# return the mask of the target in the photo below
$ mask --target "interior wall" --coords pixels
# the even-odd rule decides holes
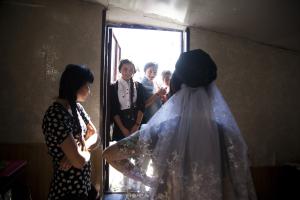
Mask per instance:
[[[0,75],[0,89],[1,99],[0,110],[1,114],[0,123],[0,142],[2,148],[1,159],[28,159],[29,184],[32,188],[34,199],[46,199],[49,185],[44,185],[49,183],[52,167],[45,146],[41,126],[43,116],[47,108],[58,94],[59,77],[68,63],[85,64],[94,72],[95,78],[94,83],[91,88],[91,97],[83,104],[99,131],[100,115],[100,79],[102,16],[103,6],[78,0],[17,0],[15,1],[0,1]],[[94,183],[100,184],[101,180],[100,150],[94,155]],[[34,172],[38,172],[39,178],[33,181]],[[33,149],[31,152],[25,148]]]
[[[299,144],[300,138],[299,134],[300,130],[298,123],[300,116],[300,95],[298,91],[300,80],[300,53],[264,45],[251,41],[197,28],[191,28],[190,33],[190,45],[191,49],[201,48],[209,53],[215,61],[218,67],[218,78],[216,82],[223,95],[230,107],[235,117],[249,148],[250,158],[254,166],[267,166],[300,161],[300,148]]]
[[[2,114],[1,123],[6,125],[0,127],[0,131],[7,134],[0,134],[0,141],[9,143],[42,142],[44,137],[41,133],[41,123],[44,112],[58,94],[58,87],[60,75],[66,64],[73,63],[86,64],[91,68],[95,75],[95,81],[92,87],[92,97],[88,99],[84,105],[94,121],[96,127],[99,127],[100,87],[101,32],[102,8],[100,5],[71,0],[64,1],[54,0],[40,0],[35,4],[28,0],[29,3],[16,3],[16,1],[1,3],[0,17],[1,35],[0,73],[2,74],[1,83],[1,100],[0,109]]]
[[[180,30],[184,30],[185,26],[175,22],[169,18],[162,17],[154,14],[147,14],[143,12],[128,10],[117,7],[115,7],[111,5],[107,6],[109,7],[107,11],[107,20],[114,23],[119,24],[117,23],[123,24],[121,23],[132,24],[141,24],[141,25],[157,27],[171,29]],[[123,3],[129,5],[127,1]],[[144,3],[141,0],[140,3]],[[123,20],[126,19],[125,21]]]

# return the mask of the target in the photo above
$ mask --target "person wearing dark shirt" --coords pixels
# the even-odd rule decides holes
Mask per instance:
[[[91,184],[91,164],[90,159],[91,151],[98,146],[99,138],[96,129],[87,113],[79,102],[84,102],[89,95],[90,91],[89,85],[93,82],[94,77],[90,70],[84,66],[71,64],[66,66],[65,70],[61,76],[59,90],[59,96],[51,106],[47,110],[44,116],[42,127],[46,144],[48,148],[48,152],[52,158],[53,162],[53,175],[48,196],[48,200],[80,200],[95,199],[92,195],[95,191]]]
[[[154,82],[154,78],[156,77],[157,73],[158,66],[156,63],[150,62],[145,65],[144,69],[145,75],[141,82],[143,85],[145,89],[145,96],[144,94],[145,100],[145,111],[144,115],[143,124],[147,123],[151,118],[159,109],[162,105],[161,97],[166,94],[166,90],[162,88],[156,89]]]
[[[138,82],[134,82],[132,78],[135,72],[135,66],[130,60],[125,59],[120,61],[119,68],[119,72],[121,73],[121,77],[115,83],[111,85],[111,103],[112,101],[111,110],[111,115],[113,119],[114,126],[112,140],[118,141],[128,136],[133,133],[139,129],[141,124],[145,107],[144,100],[144,89],[142,84]]]

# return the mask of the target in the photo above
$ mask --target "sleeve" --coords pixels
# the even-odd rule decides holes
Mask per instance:
[[[145,109],[145,90],[144,86],[140,83],[137,83],[138,87],[137,88],[137,106],[138,110],[139,110],[144,113]]]
[[[114,85],[118,83],[116,83],[110,86],[110,93],[111,109],[111,115],[112,119],[115,115],[119,115],[120,113],[120,107],[117,93],[116,89],[116,85]]]
[[[52,145],[60,145],[69,135],[73,133],[73,131],[71,121],[69,121],[65,118],[63,113],[61,112],[56,112],[54,115],[50,116],[50,120],[48,124],[48,128],[49,126],[51,130],[50,134],[47,134],[46,139],[47,141],[51,141]]]
[[[79,110],[79,112],[83,119],[85,123],[86,124],[90,123],[91,120],[89,115],[87,113],[83,107],[80,103],[77,103],[77,106]]]
[[[135,180],[140,181],[146,185],[150,186],[158,181],[152,177],[148,176],[146,172],[147,172],[149,161],[153,156],[153,150],[155,147],[158,140],[158,136],[162,130],[163,130],[161,126],[145,126],[145,129],[140,130],[137,132],[117,142],[114,146],[117,146],[117,151],[111,156],[116,156],[116,158],[121,157],[125,159],[116,159],[110,162],[111,165],[117,169],[126,176]],[[130,162],[131,157],[135,159],[135,163]],[[144,165],[146,167],[140,167]]]
[[[62,122],[58,127],[58,129],[56,133],[57,139],[57,144],[59,145],[64,142],[64,141],[67,137],[73,133],[73,130],[70,125],[69,126],[66,122]]]

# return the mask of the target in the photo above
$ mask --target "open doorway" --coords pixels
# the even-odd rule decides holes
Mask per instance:
[[[106,44],[104,64],[105,69],[103,74],[105,93],[104,105],[107,109],[103,109],[104,129],[105,132],[102,138],[103,138],[104,148],[114,143],[111,139],[111,135],[110,116],[109,111],[110,103],[108,98],[109,94],[108,86],[113,83],[120,77],[118,66],[121,59],[128,59],[133,62],[137,71],[133,78],[136,81],[141,82],[144,76],[144,67],[147,62],[155,62],[158,66],[157,76],[154,81],[159,88],[163,83],[161,73],[167,70],[173,72],[175,68],[175,64],[181,52],[186,51],[186,31],[176,30],[159,29],[151,27],[147,27],[123,25],[108,25],[106,28]],[[126,193],[129,191],[134,191],[138,183],[127,179],[121,174],[104,162],[104,192],[109,193]]]

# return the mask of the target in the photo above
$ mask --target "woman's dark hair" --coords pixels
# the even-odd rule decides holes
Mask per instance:
[[[87,83],[93,83],[94,77],[91,71],[83,65],[69,64],[68,64],[65,69],[61,76],[59,88],[59,98],[64,99],[65,99],[69,102],[72,112],[72,113],[75,118],[80,131],[81,131],[79,120],[77,113],[77,103],[76,105],[77,97],[77,93],[80,88]]]
[[[130,84],[130,109],[134,108],[133,107],[133,103],[134,89],[134,85],[132,77],[129,81],[131,82],[129,82]],[[127,59],[122,59],[124,60],[121,60],[119,65],[118,68],[120,73],[121,71],[121,69],[124,64],[131,64],[133,66],[134,72],[135,73],[136,73],[135,66],[131,61]]]
[[[171,96],[177,92],[179,90],[180,90],[182,82],[176,73],[173,73],[172,77],[170,81],[170,96]]]
[[[200,49],[194,50],[182,53],[176,63],[175,70],[171,79],[171,95],[180,90],[181,84],[183,83],[190,87],[196,88],[197,87],[206,87],[217,78],[217,67],[215,63],[209,55],[204,51]]]
[[[153,67],[154,70],[157,70],[158,68],[158,64],[153,62],[148,62],[150,63],[146,63],[144,67],[144,71],[145,73],[147,69]]]
[[[121,60],[119,65],[118,68],[120,73],[121,71],[121,69],[124,64],[131,64],[133,66],[134,72],[135,74],[136,72],[135,66],[130,60],[126,59],[122,59],[124,60]]]

